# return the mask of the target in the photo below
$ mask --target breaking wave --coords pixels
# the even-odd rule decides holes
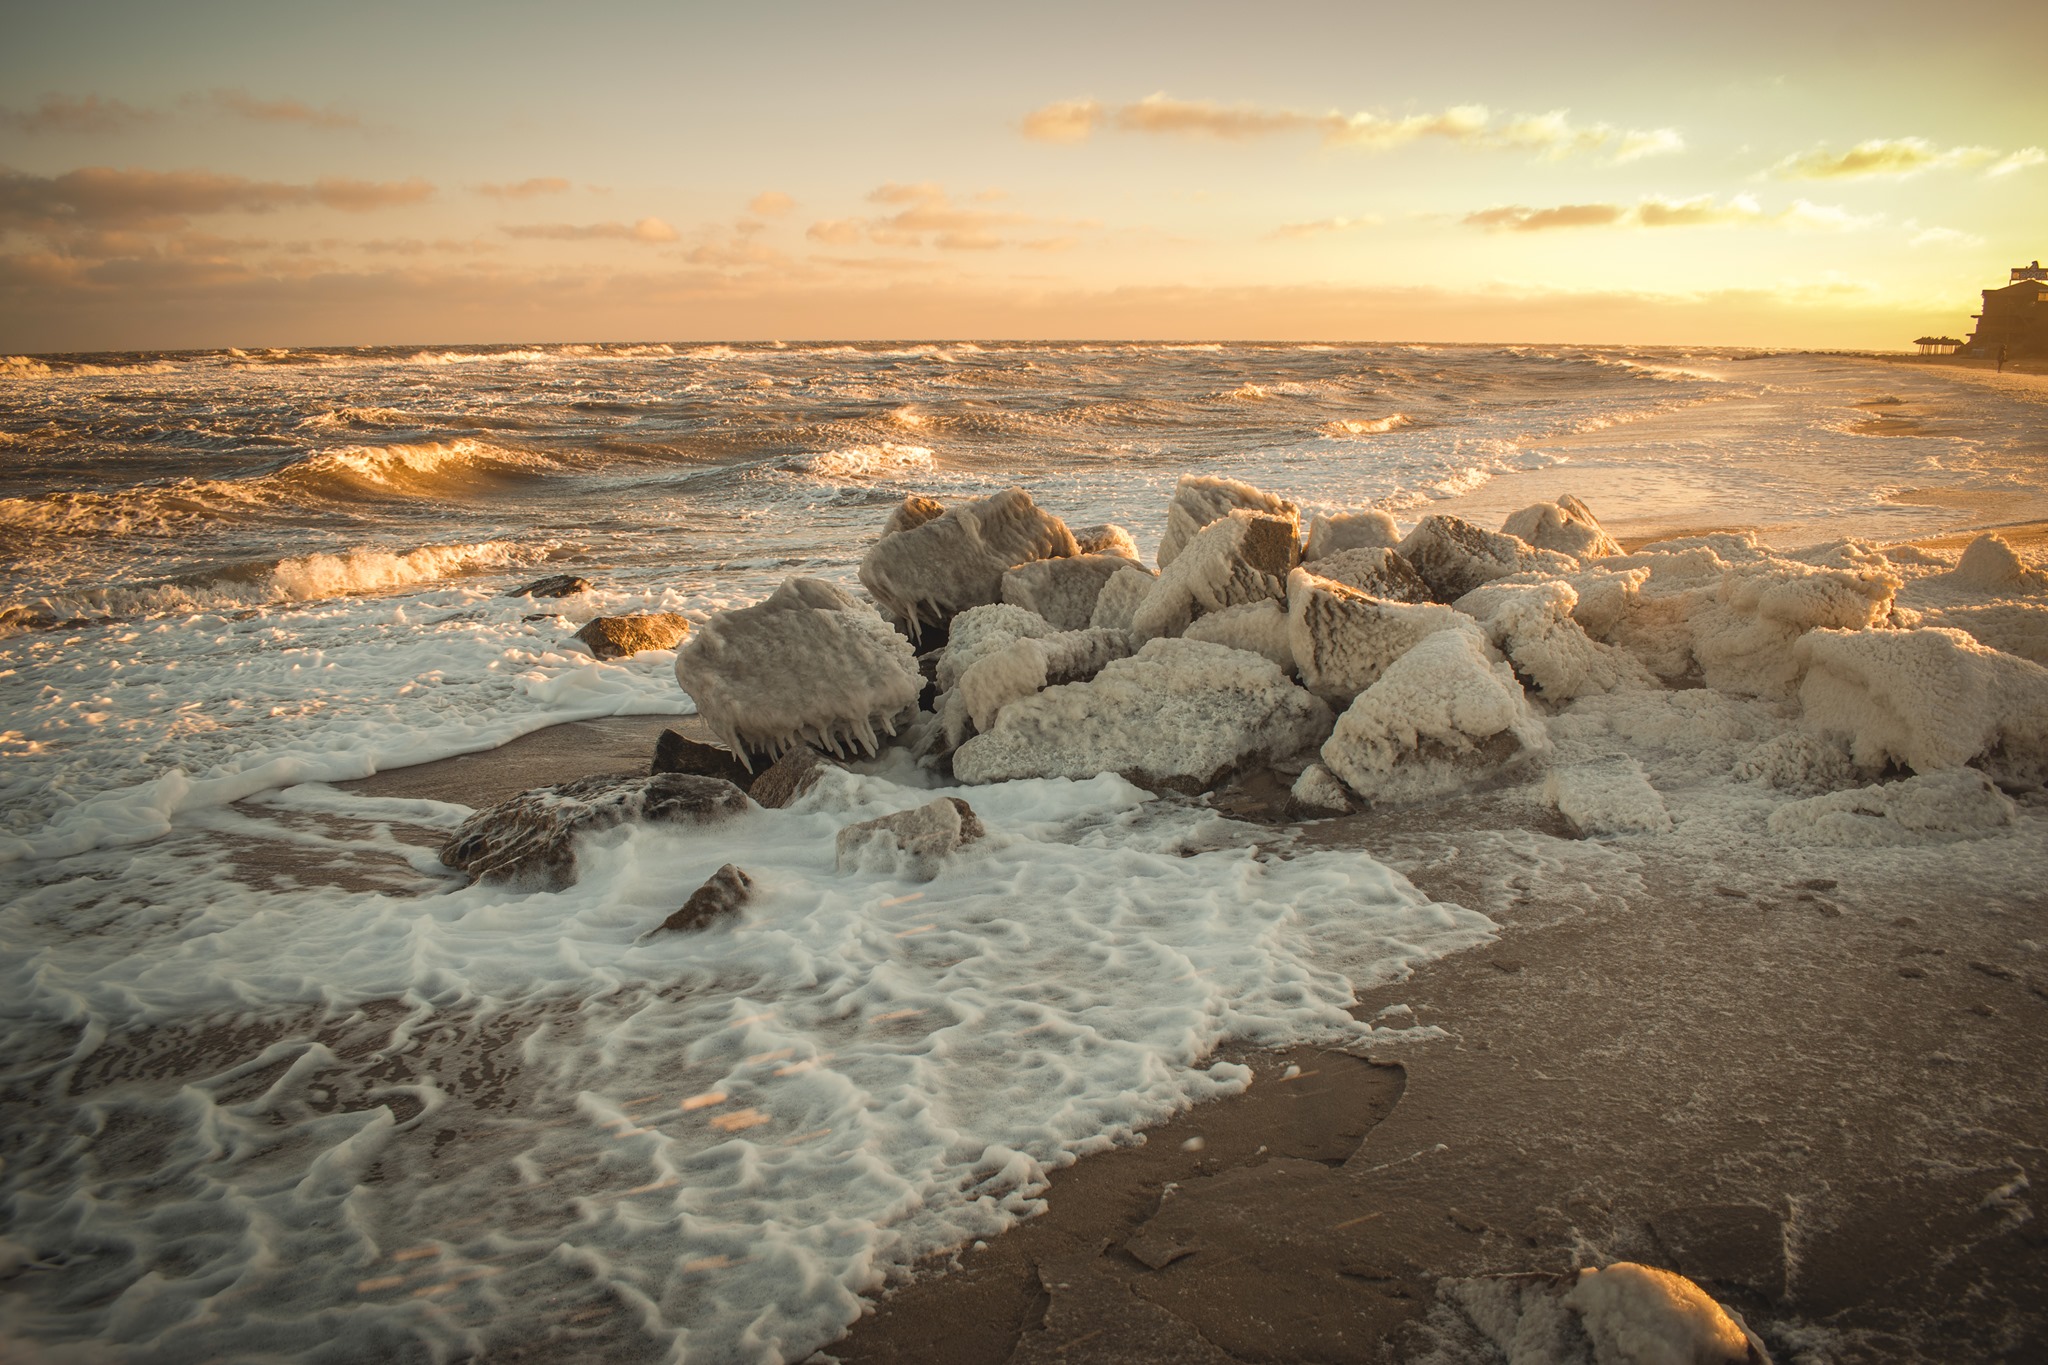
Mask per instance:
[[[911,472],[930,472],[934,467],[934,453],[929,448],[884,442],[819,453],[794,456],[782,462],[783,468],[820,478],[839,480],[867,480],[888,478]]]
[[[1367,419],[1337,419],[1324,424],[1320,430],[1327,437],[1344,438],[1387,433],[1415,425],[1406,414],[1395,413],[1384,417]]]

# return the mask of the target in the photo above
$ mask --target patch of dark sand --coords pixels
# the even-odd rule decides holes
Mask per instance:
[[[1443,1035],[1374,1049],[1373,1060],[1400,1060],[1407,1082],[1398,1104],[1340,1166],[1280,1156],[1187,1180],[1139,1225],[1086,1222],[1087,1235],[1002,1255],[1033,1223],[961,1258],[959,1272],[900,1290],[829,1351],[845,1361],[1059,1359],[1357,1361],[1415,1358],[1436,1343],[1424,1319],[1438,1280],[1635,1260],[1686,1272],[1741,1312],[1787,1359],[1816,1345],[1830,1362],[2048,1359],[2048,1245],[2032,1193],[2048,1142],[2048,978],[2011,946],[2048,928],[2048,893],[2015,901],[1959,883],[1913,887],[1861,873],[1854,853],[1818,852],[1769,860],[1571,839],[1540,823],[1532,791],[1508,786],[1424,808],[1370,812],[1302,827],[1301,846],[1363,848],[1407,874],[1427,894],[1483,910],[1505,926],[1501,942],[1422,966],[1411,979],[1364,992],[1357,1015],[1443,1027]],[[1116,1155],[1087,1158],[1053,1184],[1050,1219],[1067,1203],[1129,1209],[1150,1199],[1143,1168]],[[1184,1115],[1174,1131],[1262,1126],[1252,1091]],[[1368,1095],[1378,1073],[1349,1064],[1318,1079]],[[931,1351],[957,1334],[978,1342],[973,1355]]]
[[[1927,428],[1923,423],[1911,418],[1880,413],[1872,417],[1852,423],[1846,428],[1854,434],[1883,437],[1915,435],[1926,434]]]

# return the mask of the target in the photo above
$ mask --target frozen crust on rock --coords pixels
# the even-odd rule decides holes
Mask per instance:
[[[1978,537],[1967,546],[1949,578],[1957,586],[1983,594],[2010,595],[2048,594],[2048,572],[2029,567],[2003,539],[1993,532]]]
[[[1343,584],[1380,599],[1399,602],[1426,603],[1433,601],[1429,587],[1397,551],[1383,547],[1340,550],[1317,559],[1311,571],[1319,577]]]
[[[988,730],[1005,705],[1053,686],[1091,679],[1113,660],[1130,656],[1133,645],[1129,632],[1110,630],[1083,630],[1032,638],[1021,638],[981,656],[961,674],[957,691],[976,730]]]
[[[1022,488],[954,507],[936,518],[883,537],[872,546],[860,565],[858,579],[885,611],[906,624],[915,638],[927,626],[941,625],[963,609],[999,600],[1004,574],[1013,567],[1034,560],[1073,556],[1078,550],[1073,536],[1059,519],[1040,510]]]
[[[1394,518],[1384,511],[1370,509],[1354,512],[1312,517],[1303,556],[1304,563],[1351,550],[1384,548],[1391,549],[1398,546],[1402,538]]]
[[[1294,504],[1239,481],[1211,476],[1184,475],[1180,478],[1168,509],[1167,523],[1156,562],[1163,571],[1204,527],[1238,509],[1274,514],[1298,523],[1298,509]]]
[[[1856,847],[1884,847],[1985,837],[2013,823],[2018,807],[1983,773],[1973,769],[1955,769],[1912,777],[1902,781],[1825,794],[1774,809],[1767,820],[1771,833],[1797,842]]]
[[[1451,603],[1485,582],[1517,573],[1540,571],[1552,576],[1563,576],[1581,568],[1575,558],[1553,551],[1536,549],[1510,534],[1490,532],[1454,516],[1438,515],[1424,518],[1397,547],[1440,602]]]
[[[756,755],[772,759],[794,745],[806,742],[841,756],[855,749],[872,754],[879,748],[878,732],[891,735],[914,715],[924,684],[912,646],[870,607],[822,580],[792,577],[760,604],[720,614],[698,630],[677,658],[676,677],[707,722],[751,771]]]
[[[1297,526],[1292,516],[1236,510],[1203,527],[1163,571],[1134,611],[1130,628],[1143,639],[1179,636],[1197,616],[1243,603],[1285,597],[1287,576],[1298,561]]]
[[[885,537],[916,528],[943,515],[946,509],[937,500],[918,494],[909,494],[891,513],[881,533]]]
[[[966,671],[978,660],[1020,639],[1043,637],[1060,633],[1059,628],[1032,611],[1010,604],[990,604],[965,611],[953,621],[947,644],[936,665],[936,682],[942,692],[957,688]]]
[[[1870,570],[1820,569],[1784,559],[1728,568],[1709,597],[1697,600],[1688,617],[1692,653],[1703,681],[1715,689],[1737,694],[1789,699],[1797,685],[1799,668],[1790,649],[1795,639],[1816,628],[1859,630],[1885,623],[1900,581],[1888,574]]]
[[[1290,790],[1290,804],[1298,811],[1322,814],[1349,814],[1352,809],[1351,796],[1339,778],[1321,763],[1313,763],[1304,769]]]
[[[1408,649],[1343,713],[1321,752],[1322,761],[1355,792],[1368,799],[1405,801],[1442,795],[1523,755],[1549,746],[1543,722],[1534,714],[1507,664],[1494,660],[1481,634],[1469,630],[1439,630]]]
[[[1088,624],[1090,628],[1129,629],[1138,606],[1150,592],[1157,578],[1155,573],[1135,563],[1122,569],[1105,582],[1092,610]]]
[[[1930,628],[1908,631],[1816,630],[1799,640],[1793,652],[1804,677],[1798,689],[1805,727],[1818,734],[1847,743],[1857,766],[1870,773],[1893,761],[1922,774],[1974,764],[2006,784],[2029,787],[2048,781],[2048,668],[1986,648],[1960,630]]]
[[[1292,683],[1269,661],[1240,650],[1185,639],[1159,639],[1146,644],[1135,656],[1109,663],[1093,680],[1051,688],[1005,707],[991,730],[965,742],[954,755],[954,773],[964,782],[979,783],[1030,777],[1086,778],[1113,771],[1140,785],[1188,791],[1206,790],[1249,763],[1281,759],[1319,743],[1329,732],[1332,714],[1322,702]]]
[[[1489,583],[1459,599],[1455,609],[1476,619],[1493,645],[1507,655],[1517,673],[1533,684],[1547,701],[1561,701],[1590,694],[1653,686],[1657,683],[1647,667],[1622,649],[1592,640],[1571,614],[1579,596],[1568,582],[1554,580],[1538,583]]]
[[[1513,536],[1535,548],[1560,552],[1581,560],[1622,554],[1620,545],[1607,535],[1587,506],[1576,497],[1566,493],[1552,503],[1532,505],[1509,516],[1502,528],[1503,533]]]
[[[1117,524],[1100,524],[1086,527],[1072,528],[1080,555],[1114,555],[1137,563],[1139,554],[1135,539],[1127,529]]]
[[[1134,566],[1132,560],[1115,554],[1085,553],[1071,557],[1039,560],[1018,566],[1002,575],[1001,601],[1031,610],[1062,630],[1086,630],[1103,586],[1120,571]]]
[[[1578,1312],[1585,1335],[1592,1341],[1594,1365],[1768,1365],[1768,1358],[1745,1327],[1693,1281],[1669,1271],[1622,1261],[1603,1270],[1589,1268],[1580,1272],[1578,1283],[1561,1299],[1565,1306]]]
[[[1651,834],[1668,833],[1674,825],[1663,800],[1634,759],[1618,756],[1594,762],[1555,769],[1546,779],[1544,796],[1579,832],[1589,835]]]
[[[1468,617],[1447,606],[1383,601],[1300,568],[1288,576],[1287,611],[1290,650],[1304,686],[1333,705],[1346,703],[1377,681],[1392,664],[1426,636],[1448,629],[1479,636],[1478,626]]]
[[[1185,632],[1183,638],[1218,644],[1260,655],[1291,675],[1295,670],[1287,613],[1282,603],[1270,599],[1234,606],[1196,619]]]

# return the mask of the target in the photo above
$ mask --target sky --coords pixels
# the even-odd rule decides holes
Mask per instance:
[[[896,338],[1163,338],[1647,344],[1904,349],[1921,333],[1966,334],[1981,291],[2048,250],[2048,90],[2037,10],[2017,3],[1714,4],[1240,4],[608,3],[115,3],[10,6],[0,58],[0,349],[27,353],[229,346]]]

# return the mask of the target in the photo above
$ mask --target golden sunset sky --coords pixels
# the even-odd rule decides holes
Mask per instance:
[[[1729,4],[956,4],[74,3],[11,7],[0,55],[0,348],[17,351],[384,343],[953,337],[1335,339],[1905,348],[1927,330],[1963,335],[1980,290],[2048,250],[2048,68],[2037,7],[2013,3]]]

